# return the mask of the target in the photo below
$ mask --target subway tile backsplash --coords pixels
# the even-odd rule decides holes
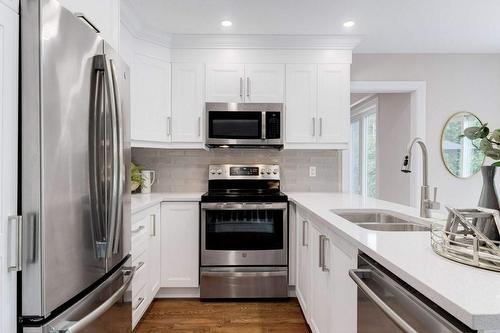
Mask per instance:
[[[341,171],[341,151],[329,150],[287,150],[281,151],[252,149],[238,150],[226,150],[220,149],[208,151],[204,150],[176,150],[141,148],[132,148],[132,162],[143,166],[147,169],[156,171],[156,181],[152,188],[153,192],[203,192],[207,190],[208,164],[249,164],[253,163],[272,164],[280,164],[281,170],[282,190],[292,192],[333,192],[340,191]],[[318,169],[316,177],[309,177],[309,166],[314,166]]]

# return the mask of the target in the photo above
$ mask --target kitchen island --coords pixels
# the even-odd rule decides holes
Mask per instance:
[[[306,212],[322,223],[322,227],[327,228],[355,249],[362,251],[452,315],[468,326],[481,332],[500,332],[500,273],[475,268],[450,261],[435,254],[431,248],[429,232],[398,232],[376,231],[365,229],[338,216],[330,210],[342,210],[369,209],[386,210],[418,218],[418,209],[385,201],[344,193],[308,193],[288,192],[291,204]],[[199,201],[200,193],[163,193],[165,194],[132,195],[132,209],[134,213],[163,201]],[[422,219],[423,223],[442,223],[442,219]],[[294,234],[290,238],[299,236]],[[297,243],[291,239],[290,243]]]

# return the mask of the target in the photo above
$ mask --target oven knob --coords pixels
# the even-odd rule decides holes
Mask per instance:
[[[273,174],[276,174],[274,175],[278,174],[278,169],[274,169],[273,172]]]
[[[264,175],[265,174],[265,170],[263,169],[261,169],[260,172],[260,174]]]
[[[220,175],[222,174],[222,170],[221,169],[217,169],[217,174]]]
[[[266,172],[269,176],[271,173],[271,169],[267,169]]]

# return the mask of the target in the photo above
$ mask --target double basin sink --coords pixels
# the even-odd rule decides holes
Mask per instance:
[[[409,217],[389,211],[369,210],[331,210],[332,212],[348,221],[366,229],[378,231],[394,231],[401,232],[424,231],[430,231],[430,225],[426,225],[424,221],[415,222],[418,219]]]

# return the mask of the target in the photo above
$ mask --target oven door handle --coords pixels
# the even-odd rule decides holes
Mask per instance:
[[[202,209],[208,210],[212,209],[217,210],[253,210],[274,209],[279,209],[283,210],[287,209],[287,202],[282,202],[280,203],[202,203]]]

